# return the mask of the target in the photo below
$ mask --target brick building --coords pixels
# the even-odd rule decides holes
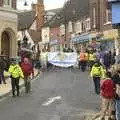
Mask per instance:
[[[12,57],[17,55],[17,43],[16,39],[17,31],[17,19],[16,4],[16,0],[0,0],[0,54],[2,54],[7,55]]]
[[[110,48],[110,50],[112,46],[112,49],[115,45],[115,41],[117,37],[117,31],[113,29],[112,28],[112,21],[111,17],[112,15],[111,10],[111,6],[108,2],[107,0],[90,0],[89,7],[90,7],[90,11],[91,27],[91,33],[93,37],[91,38],[93,38],[91,42],[91,43],[95,43],[96,45],[96,42],[100,44],[102,42],[103,47],[105,47],[106,45],[107,49]]]

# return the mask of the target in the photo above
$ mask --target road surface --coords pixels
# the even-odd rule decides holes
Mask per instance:
[[[84,120],[84,118],[87,114],[91,114],[94,111],[98,111],[100,106],[99,105],[100,100],[99,96],[95,95],[94,91],[93,90],[93,85],[92,80],[88,77],[88,73],[87,72],[83,73],[79,70],[76,69],[71,71],[72,70],[66,69],[53,69],[43,73],[39,79],[33,82],[32,89],[33,87],[32,92],[27,95],[26,95],[22,92],[20,97],[16,98],[13,98],[10,96],[4,100],[0,102],[0,120]]]

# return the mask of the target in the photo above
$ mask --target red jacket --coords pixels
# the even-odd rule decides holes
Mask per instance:
[[[21,65],[21,67],[25,77],[27,77],[32,73],[33,75],[33,72],[34,74],[32,65],[29,61],[29,63],[24,63],[24,61]]]
[[[109,78],[107,78],[103,83],[101,86],[101,93],[104,98],[110,99],[114,97],[115,95],[114,85],[113,81]]]

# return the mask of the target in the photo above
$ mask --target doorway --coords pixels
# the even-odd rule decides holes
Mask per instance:
[[[5,30],[2,34],[1,41],[1,55],[3,55],[10,56],[10,37],[8,32],[6,31]]]

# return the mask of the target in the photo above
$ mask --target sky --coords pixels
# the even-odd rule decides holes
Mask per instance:
[[[49,9],[53,9],[62,7],[65,1],[66,0],[44,0],[45,9],[48,10]],[[27,8],[26,6],[25,8],[24,5],[25,0],[17,0],[17,8],[21,10],[26,9],[30,9],[31,3],[33,3],[31,2],[36,3],[37,0],[26,0],[28,4]]]

